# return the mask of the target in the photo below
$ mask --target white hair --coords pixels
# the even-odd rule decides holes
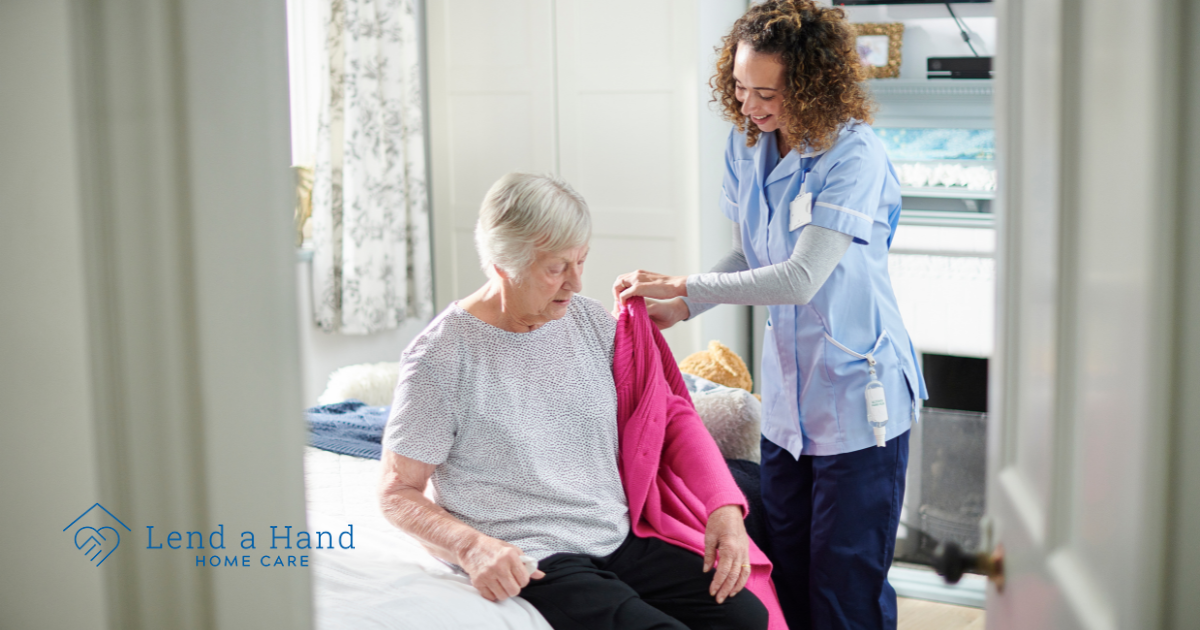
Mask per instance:
[[[553,176],[522,173],[510,173],[500,178],[485,195],[475,229],[475,242],[481,265],[490,278],[496,266],[517,281],[533,262],[539,251],[558,252],[587,245],[591,235],[591,217],[585,201],[569,184]]]

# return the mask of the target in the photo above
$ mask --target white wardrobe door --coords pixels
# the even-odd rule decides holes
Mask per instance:
[[[582,293],[612,307],[611,284],[617,275],[640,268],[672,275],[699,271],[697,210],[698,72],[696,51],[697,9],[689,0],[613,0],[601,3],[578,0],[429,0],[428,7],[430,114],[437,301],[439,308],[473,291],[485,281],[473,247],[473,226],[483,194],[499,176],[512,170],[553,173],[571,183],[587,200],[593,214],[594,232]],[[678,359],[700,348],[690,322],[666,332]]]
[[[612,306],[611,285],[616,276],[639,268],[669,274],[683,274],[699,272],[697,206],[697,107],[696,6],[687,0],[610,0],[603,2],[556,0],[559,138],[561,175],[587,199],[594,218],[594,234],[582,293]],[[678,359],[699,348],[688,323],[665,332]]]
[[[427,5],[430,117],[436,302],[438,310],[475,290],[485,281],[473,246],[473,230],[480,202],[490,185],[503,174],[513,171],[557,173],[556,160],[553,59],[553,8],[550,0],[430,0]]]

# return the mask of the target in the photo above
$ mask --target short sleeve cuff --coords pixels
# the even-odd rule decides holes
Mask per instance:
[[[408,442],[402,440],[386,440],[384,446],[390,451],[397,454],[429,465],[438,466],[445,462],[449,454],[449,449],[443,449],[436,447],[430,447],[426,445],[419,445],[412,442]]]
[[[869,244],[874,221],[869,215],[859,210],[845,207],[826,202],[818,201],[813,205],[812,214],[812,225],[840,232],[851,236],[855,242],[862,244]]]

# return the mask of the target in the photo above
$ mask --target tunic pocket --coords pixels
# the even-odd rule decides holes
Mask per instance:
[[[825,333],[827,374],[836,393],[839,406],[839,416],[843,413],[849,414],[845,420],[852,429],[849,433],[870,432],[864,395],[867,384],[870,380],[870,361],[875,361],[876,378],[883,384],[887,396],[888,426],[910,417],[913,387],[886,329],[880,335],[873,346],[861,352],[854,350]],[[909,393],[907,397],[901,398],[900,393]]]

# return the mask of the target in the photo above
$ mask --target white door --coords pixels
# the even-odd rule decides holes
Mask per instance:
[[[556,0],[560,172],[588,201],[594,224],[591,253],[584,273],[584,294],[611,306],[611,285],[616,276],[639,268],[678,276],[698,271],[698,127],[696,102],[699,85],[696,53],[697,9],[693,0]],[[690,333],[694,323],[683,323],[664,333],[678,360],[698,349]]]
[[[639,268],[675,275],[698,271],[697,128],[697,7],[689,0],[430,0],[427,9],[436,288],[439,308],[477,289],[484,281],[473,246],[473,227],[484,192],[500,175],[515,170],[558,174],[588,199],[595,229],[582,294],[612,306],[611,285],[617,275]],[[669,330],[666,335],[679,359],[699,348],[691,322]]]
[[[476,290],[486,280],[477,260],[473,239],[474,225],[483,196],[497,178],[511,171],[557,173],[558,152],[555,113],[552,0],[429,0],[426,6],[431,150],[432,207],[436,304],[438,310]]]
[[[988,502],[995,542],[1004,547],[1007,579],[1003,591],[988,587],[988,629],[1155,628],[1163,622],[1169,484],[1174,265],[1172,222],[1176,219],[1174,138],[1162,128],[1173,72],[1161,58],[1171,45],[1170,0],[1129,4],[1116,1],[1008,0],[1000,4],[1001,52],[997,69],[997,137],[1001,166],[998,342],[992,377]]]

